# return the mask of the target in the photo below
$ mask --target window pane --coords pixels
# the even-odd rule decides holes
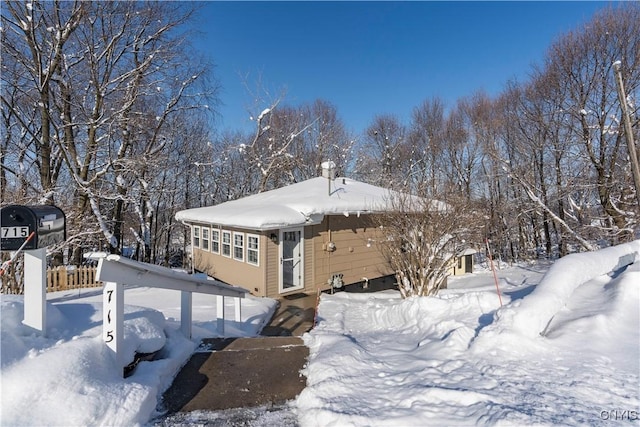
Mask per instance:
[[[207,227],[203,227],[202,230],[202,249],[208,251],[209,249],[209,235],[210,229]]]
[[[200,227],[198,226],[194,226],[193,229],[193,241],[194,247],[199,248],[200,246]]]
[[[251,249],[258,249],[258,238],[255,236],[248,236],[248,247]]]
[[[259,265],[259,237],[254,235],[247,235],[247,262],[254,265]]]
[[[234,259],[241,261],[244,259],[244,235],[241,233],[234,233]]]
[[[223,231],[222,234],[222,255],[229,257],[231,256],[231,233],[227,231]]]
[[[211,239],[211,243],[212,241],[211,248],[212,252],[217,253],[221,252],[220,251],[220,244],[219,239],[220,237],[219,230],[214,229],[212,230]]]

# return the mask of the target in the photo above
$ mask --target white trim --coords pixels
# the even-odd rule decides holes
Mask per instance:
[[[222,236],[221,241],[221,252],[222,256],[230,258],[232,257],[232,235],[231,231],[226,230],[222,230],[221,233]],[[227,246],[229,250],[229,254],[225,254],[225,246]],[[225,243],[225,236],[229,237],[228,243]]]
[[[193,228],[193,247],[196,248],[200,249],[201,247],[201,233],[200,235],[201,226],[199,225],[194,225]]]
[[[286,293],[304,288],[304,227],[294,227],[296,228],[279,229],[279,276],[278,281],[279,293]],[[297,246],[298,252],[297,257],[294,252],[294,264],[296,264],[296,257],[298,269],[297,270],[298,276],[296,281],[294,269],[294,286],[285,289],[283,286],[284,277],[283,272],[283,258],[284,238],[285,234],[291,232],[299,232],[299,236],[300,238]]]
[[[221,234],[221,230],[218,228],[212,227],[211,232],[211,252],[215,254],[220,254]],[[217,239],[214,240],[214,233],[217,233]],[[217,243],[217,249],[214,249],[214,243]]]
[[[205,251],[209,252],[211,248],[210,244],[211,242],[211,230],[209,226],[202,226],[201,229],[201,247],[203,251]],[[207,236],[205,239],[205,230],[207,232]]]
[[[251,265],[256,266],[260,266],[260,236],[255,234],[251,234],[247,233],[246,236],[246,241],[245,245],[246,249],[246,262]],[[249,252],[255,252],[256,256],[256,262],[250,261]],[[251,239],[255,239],[256,246],[252,249],[250,243]]]
[[[124,336],[124,285],[139,286],[147,286],[181,291],[181,306],[180,310],[181,330],[187,339],[191,339],[192,307],[192,292],[216,295],[221,300],[223,309],[217,311],[217,319],[218,333],[224,337],[224,296],[235,297],[235,321],[239,323],[242,319],[241,315],[240,298],[244,298],[248,291],[239,287],[231,286],[218,281],[200,278],[170,269],[150,264],[140,263],[114,254],[100,259],[95,278],[105,283],[103,291],[103,339],[115,358],[119,370],[125,366],[125,358],[123,342]]]
[[[234,260],[242,262],[244,261],[244,251],[245,247],[244,238],[244,233],[240,232],[233,232],[232,249],[232,256]],[[237,245],[237,237],[240,237],[240,245]],[[239,252],[235,251],[239,248]],[[239,253],[240,256],[236,255]]]

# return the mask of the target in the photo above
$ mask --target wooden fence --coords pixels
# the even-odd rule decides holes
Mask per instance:
[[[101,287],[103,283],[96,281],[95,277],[97,268],[95,267],[83,266],[79,267],[69,266],[57,266],[59,267],[47,268],[47,292],[51,292],[88,287]]]

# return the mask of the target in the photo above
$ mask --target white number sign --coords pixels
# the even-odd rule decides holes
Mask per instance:
[[[29,235],[29,226],[14,226],[12,227],[1,227],[1,234],[2,238],[27,238]]]

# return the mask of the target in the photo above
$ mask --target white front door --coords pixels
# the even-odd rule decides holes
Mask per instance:
[[[303,228],[296,228],[294,229],[280,230],[280,282],[279,289],[280,293],[301,289],[304,287],[303,278]]]

